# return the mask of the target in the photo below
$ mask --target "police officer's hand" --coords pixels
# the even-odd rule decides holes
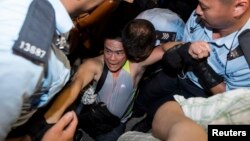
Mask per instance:
[[[191,43],[189,47],[188,52],[192,57],[192,58],[197,59],[207,58],[208,57],[211,50],[208,43],[203,41],[199,41]]]
[[[77,126],[78,121],[75,112],[68,112],[52,127],[46,132],[42,139],[42,141],[72,141],[74,136],[75,131]]]

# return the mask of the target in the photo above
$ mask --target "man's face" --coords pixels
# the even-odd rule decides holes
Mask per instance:
[[[106,63],[106,64],[111,72],[116,72],[120,70],[126,61],[127,60],[122,43],[123,42],[113,39],[106,39],[104,43],[104,60]]]
[[[234,9],[232,4],[227,4],[223,3],[219,0],[199,0],[199,3],[196,9],[196,14],[199,16],[206,26],[211,27],[217,29],[224,29],[229,27],[232,26],[233,22],[233,17],[231,13]]]

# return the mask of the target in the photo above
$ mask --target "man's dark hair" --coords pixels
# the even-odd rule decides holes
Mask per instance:
[[[154,47],[155,42],[156,40],[156,36],[155,29],[152,23],[146,20],[142,19],[135,19],[131,21],[124,27],[122,34],[122,40],[125,52],[127,56],[127,59],[131,61],[138,62],[145,60],[151,53]]]
[[[122,39],[122,33],[123,27],[120,25],[114,24],[112,24],[108,26],[104,32],[103,37],[104,41],[106,39],[114,39],[118,40],[122,42],[121,37]]]

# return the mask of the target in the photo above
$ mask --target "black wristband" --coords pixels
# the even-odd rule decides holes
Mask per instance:
[[[197,61],[196,65],[193,66],[193,70],[194,74],[198,77],[199,82],[204,88],[208,90],[224,81],[223,77],[217,74],[211,67],[207,62],[208,61],[201,60],[203,61]]]
[[[184,64],[186,65],[184,66],[193,66],[196,62],[196,60],[192,58],[192,57],[188,52],[189,48],[191,44],[191,42],[188,42],[184,44],[178,49],[178,52],[182,59],[183,63]]]
[[[188,42],[184,44],[178,44],[171,48],[167,51],[164,54],[162,60],[163,64],[166,65],[171,66],[173,68],[183,68],[184,64],[186,66],[192,66],[195,62],[195,61],[190,54],[189,56],[188,50],[191,44],[192,43]]]
[[[177,50],[183,45],[181,44],[177,44],[179,45],[176,45],[168,50],[168,51],[165,52],[162,58],[162,62],[165,67],[171,66],[170,67],[175,69],[183,67],[182,66],[182,59]]]

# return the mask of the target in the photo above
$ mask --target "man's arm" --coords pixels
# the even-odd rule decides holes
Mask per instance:
[[[207,56],[208,58],[211,50],[209,45],[207,42],[203,42],[201,41],[199,42],[193,42],[190,46],[188,50],[188,53],[190,57],[194,59],[195,63],[193,65],[194,74],[197,76],[202,86],[209,90],[210,91],[214,94],[216,94],[221,93],[226,91],[226,85],[224,82],[224,78],[215,72],[211,66],[207,63]]]
[[[76,73],[73,77],[72,81],[69,85],[65,87],[54,102],[50,108],[45,114],[46,121],[49,123],[53,123],[57,122],[68,107],[75,101],[78,96],[78,95],[82,88],[83,88],[90,83],[90,82],[98,77],[101,72],[98,70],[102,70],[102,67],[100,63],[98,63],[97,58],[92,59],[87,60],[82,64],[81,64]]]
[[[205,89],[209,90],[214,94],[224,92],[226,87],[224,83],[223,77],[216,73],[210,66],[207,62],[207,58],[209,55],[210,50],[209,45],[205,42],[195,42],[193,43],[184,43],[178,44],[171,48],[168,48],[168,50],[163,56],[163,63],[170,66],[174,68],[182,68],[185,66],[191,67],[194,74],[197,76],[200,83]]]
[[[182,110],[180,105],[176,102],[174,101],[169,101],[171,102],[167,102],[160,107],[157,111],[154,118],[152,126],[152,133],[155,137],[160,139],[164,141],[184,141],[188,140],[197,141],[207,141],[207,135],[204,129],[199,125],[192,120],[185,116]]]
[[[71,111],[71,112],[66,113],[58,122],[47,131],[44,135],[42,139],[42,141],[54,141],[58,140],[63,141],[72,141],[74,136],[77,125],[78,122],[77,117],[75,113]]]
[[[106,0],[104,1],[89,14],[87,14],[82,18],[77,18],[75,24],[76,22],[76,28],[77,26],[78,30],[81,30],[89,26],[94,23],[95,23],[99,20],[103,18],[105,18],[105,16],[111,12],[117,7],[120,2],[121,1],[115,1],[117,0],[113,1]]]
[[[171,48],[178,44],[180,44],[180,42],[169,42],[165,43],[159,46],[154,48],[152,52],[147,59],[141,62],[140,61],[141,66],[145,67],[149,65],[153,64],[162,59],[163,56],[165,52],[169,50]]]
[[[78,78],[78,79],[72,81],[69,85],[64,88],[62,92],[59,93],[59,95],[53,103],[51,107],[49,109],[44,115],[47,123],[56,123],[60,118],[63,114],[66,109],[75,101],[81,89],[82,82],[83,81]]]

